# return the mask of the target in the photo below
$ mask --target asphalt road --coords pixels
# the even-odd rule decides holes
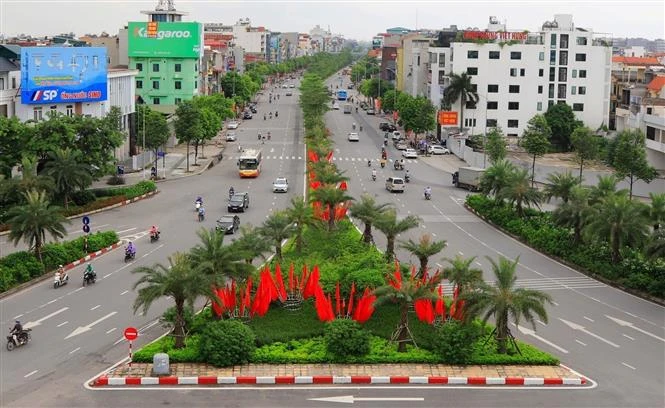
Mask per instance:
[[[213,226],[215,216],[225,212],[225,198],[231,183],[237,191],[250,191],[250,210],[241,217],[243,223],[259,224],[272,209],[285,208],[291,195],[302,194],[304,157],[302,138],[296,129],[297,93],[290,99],[281,91],[278,120],[262,121],[262,111],[275,109],[273,105],[261,104],[257,118],[242,124],[238,132],[243,147],[256,143],[256,131],[270,129],[274,138],[263,147],[266,157],[263,175],[255,180],[238,180],[233,154],[202,176],[161,184],[158,197],[94,216],[93,222],[137,229],[120,235],[143,234],[153,222],[161,225],[163,241],[150,245],[144,236],[138,240],[139,257],[134,265],[125,267],[118,250],[94,262],[100,276],[112,273],[94,286],[77,291],[81,270],[74,270],[71,284],[55,291],[48,282],[1,301],[0,319],[6,328],[19,313],[23,322],[39,320],[66,307],[70,308],[44,320],[34,330],[34,340],[29,346],[11,353],[1,352],[0,406],[89,406],[112,407],[144,405],[151,406],[202,406],[221,405],[226,407],[335,406],[330,402],[313,401],[309,398],[353,395],[362,398],[424,398],[416,401],[355,401],[362,406],[416,406],[531,407],[535,405],[550,407],[665,407],[665,309],[583,276],[531,250],[482,223],[460,206],[467,192],[450,187],[450,175],[417,161],[407,164],[413,179],[404,194],[392,194],[385,191],[383,180],[395,172],[391,166],[379,170],[378,180],[372,183],[366,159],[379,157],[383,134],[376,127],[381,119],[361,114],[344,115],[341,110],[327,113],[327,121],[336,143],[335,163],[350,176],[349,193],[358,198],[363,191],[375,195],[379,202],[394,202],[400,215],[417,214],[424,220],[423,226],[400,237],[416,239],[425,231],[449,242],[441,257],[478,256],[476,265],[487,273],[489,263],[483,256],[520,256],[519,285],[548,291],[557,303],[549,309],[549,324],[538,323],[536,333],[513,330],[515,336],[559,356],[563,363],[598,382],[597,389],[553,390],[468,389],[400,387],[394,390],[387,387],[240,388],[219,390],[207,389],[86,391],[80,384],[128,354],[125,341],[117,343],[125,326],[147,326],[170,304],[167,300],[154,305],[148,316],[133,316],[130,305],[133,300],[131,267],[164,261],[174,250],[185,250],[196,243],[195,231],[200,225],[194,220],[193,197],[203,194],[208,214],[206,226]],[[288,176],[291,188],[288,195],[271,194],[270,184],[276,175]],[[357,144],[345,141],[353,121],[365,127]],[[135,347],[164,332],[158,325],[145,329]],[[66,339],[77,327],[87,325],[115,311],[88,331]],[[421,192],[426,185],[433,187],[433,199],[425,202]],[[386,246],[380,231],[374,234],[379,248]],[[402,262],[409,262],[409,255],[400,250],[398,256]],[[389,156],[394,159],[396,152],[390,145]],[[442,259],[432,259],[432,264],[443,264]]]

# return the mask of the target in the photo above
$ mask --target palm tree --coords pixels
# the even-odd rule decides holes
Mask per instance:
[[[478,95],[472,82],[472,77],[465,72],[458,74],[451,74],[449,86],[444,91],[443,104],[450,106],[459,99],[461,99],[460,120],[460,128],[463,129],[464,123],[464,109],[467,102],[471,102],[475,104],[478,100]]]
[[[35,157],[23,157],[21,161],[21,179],[18,185],[20,192],[24,193],[33,190],[40,191],[44,191],[50,194],[54,189],[53,179],[47,176],[37,174],[37,168],[38,162]]]
[[[300,254],[303,244],[303,234],[306,227],[318,225],[318,221],[314,216],[313,208],[304,200],[302,196],[297,196],[291,198],[291,206],[285,210],[289,220],[294,226],[296,238],[295,242],[296,244],[296,251]]]
[[[68,209],[69,196],[78,189],[84,189],[92,183],[91,171],[88,165],[82,163],[79,153],[68,148],[64,149],[57,149],[50,154],[50,161],[46,162],[45,173],[53,178],[57,192],[64,198],[64,207]]]
[[[580,182],[579,178],[573,175],[569,170],[564,173],[554,173],[547,176],[548,183],[544,190],[544,195],[548,203],[550,202],[553,197],[560,198],[565,203],[567,203],[570,197],[573,188],[581,183]]]
[[[241,253],[230,245],[224,245],[224,233],[213,229],[202,228],[196,232],[201,242],[190,250],[189,256],[191,263],[191,267],[208,277],[208,280],[218,287],[225,286],[228,279],[234,279],[238,281],[243,281],[251,274],[253,267],[245,263]]]
[[[400,246],[408,251],[419,260],[420,265],[417,277],[425,276],[427,272],[429,258],[434,255],[442,251],[446,247],[447,243],[445,240],[437,241],[433,241],[431,234],[422,234],[418,242],[416,242],[411,239],[402,242]]]
[[[591,213],[591,207],[589,204],[591,194],[590,189],[576,184],[570,191],[568,200],[560,204],[552,213],[553,220],[556,224],[574,229],[574,243],[580,243],[582,236],[582,230],[586,221]]]
[[[658,230],[660,227],[665,225],[665,193],[656,193],[650,192],[649,195],[651,200],[651,204],[649,208],[648,216],[653,225],[654,230]]]
[[[631,200],[627,195],[608,195],[603,201],[595,205],[583,232],[588,236],[609,242],[611,250],[613,263],[618,263],[621,259],[620,251],[623,246],[635,246],[641,244],[648,235],[648,220],[645,215],[647,211],[645,204]]]
[[[316,175],[316,179],[325,185],[335,185],[343,181],[348,181],[349,177],[345,176],[343,171],[338,170],[335,166],[329,163],[325,162],[319,162],[312,167]]]
[[[140,285],[133,307],[134,314],[141,308],[143,314],[147,313],[154,301],[163,297],[171,297],[175,303],[174,335],[176,349],[184,347],[185,331],[185,323],[184,319],[185,303],[191,308],[198,296],[205,296],[211,299],[218,299],[213,292],[213,284],[203,276],[192,265],[188,255],[176,253],[169,257],[169,267],[158,263],[150,267],[144,266],[134,269],[131,273],[142,274],[141,278],[132,286],[135,291]]]
[[[482,314],[484,323],[493,316],[496,324],[495,335],[498,346],[498,352],[504,355],[507,351],[507,340],[510,335],[509,324],[510,316],[514,321],[518,326],[522,318],[532,325],[535,330],[535,315],[547,324],[548,319],[545,304],[552,304],[552,297],[548,294],[534,289],[514,288],[517,279],[516,270],[520,257],[512,261],[500,256],[498,263],[487,257],[491,264],[496,279],[495,286],[482,282],[477,290],[466,293],[464,297],[466,310],[465,319],[471,319]]]
[[[627,194],[627,190],[621,190],[617,191],[618,179],[613,175],[609,175],[605,176],[598,176],[598,182],[596,186],[592,188],[590,195],[590,204],[594,205],[602,201],[607,197],[611,195],[620,194]]]
[[[60,207],[52,206],[46,196],[46,192],[33,190],[24,194],[26,201],[25,205],[14,207],[9,210],[7,214],[8,218],[7,222],[10,227],[10,233],[9,237],[16,246],[21,239],[29,245],[30,249],[34,249],[35,255],[41,262],[42,259],[41,250],[46,240],[47,233],[56,239],[63,238],[66,234],[65,223],[71,223],[62,214]]]
[[[499,196],[500,191],[508,186],[510,178],[516,169],[512,162],[506,159],[498,161],[486,170],[481,179],[480,187],[482,192],[485,194],[493,194],[497,203],[500,201]]]
[[[444,277],[447,279],[460,289],[458,296],[462,296],[466,293],[471,291],[477,287],[483,281],[482,278],[483,271],[477,268],[470,267],[476,258],[475,256],[470,258],[465,259],[458,254],[454,259],[445,259],[450,265],[450,267],[444,268]]]
[[[650,239],[645,248],[646,255],[652,259],[661,259],[665,258],[665,229],[658,229],[653,232]]]
[[[387,240],[386,257],[390,262],[395,256],[394,250],[395,242],[397,235],[407,231],[418,226],[421,221],[419,217],[412,215],[410,215],[400,220],[397,219],[397,214],[395,209],[388,210],[381,216],[375,220],[375,224],[376,228],[383,232]]]
[[[313,191],[311,196],[313,201],[319,201],[324,208],[328,207],[328,231],[333,231],[335,224],[335,210],[339,205],[348,201],[353,200],[353,197],[349,196],[344,190],[339,189],[333,185],[324,185]]]
[[[360,201],[352,204],[350,208],[352,216],[361,220],[364,224],[364,228],[362,240],[367,243],[373,242],[372,230],[372,226],[376,219],[384,214],[389,209],[392,207],[392,203],[377,204],[374,198],[368,194],[363,194]]]
[[[260,229],[250,224],[245,225],[240,227],[241,236],[237,239],[234,239],[232,244],[230,246],[244,259],[247,264],[252,264],[255,257],[260,257],[265,260],[266,259],[265,254],[272,250],[272,246],[270,242],[264,239],[264,238],[260,233]]]
[[[518,169],[510,176],[508,185],[500,191],[498,198],[507,200],[510,204],[515,206],[517,214],[521,217],[524,215],[524,206],[530,207],[532,206],[539,207],[541,199],[540,193],[530,185],[528,171],[525,169]]]
[[[261,235],[274,244],[275,250],[275,255],[278,260],[282,261],[282,241],[291,237],[294,233],[295,229],[286,212],[284,211],[275,211],[265,220],[259,230]]]
[[[390,301],[399,304],[400,320],[397,328],[396,333],[393,337],[398,343],[397,352],[406,352],[406,347],[410,337],[408,325],[408,314],[409,308],[415,300],[425,298],[434,299],[438,298],[435,291],[443,277],[439,274],[424,282],[413,277],[409,279],[404,280],[400,283],[395,285],[390,284],[382,286],[374,290],[374,293],[377,297],[377,306]]]

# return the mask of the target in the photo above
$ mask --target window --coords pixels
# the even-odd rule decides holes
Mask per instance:
[[[556,73],[556,68],[554,67],[550,67],[549,74],[549,81],[555,81]]]
[[[182,101],[182,99],[180,98],[175,98],[175,104],[177,105],[181,103]]]
[[[517,77],[518,73],[518,69],[516,68],[510,68],[510,76],[513,77]]]
[[[17,85],[16,78],[13,77],[12,80],[12,85],[11,89],[17,89]]]
[[[578,89],[578,94],[581,95],[586,95],[586,86],[580,86]]]
[[[156,81],[152,81],[152,85],[153,89],[159,89],[160,87],[159,81],[155,80]]]
[[[538,94],[542,94],[543,92],[543,87],[542,85],[538,85],[537,91],[538,89]]]
[[[556,46],[556,34],[551,34],[550,39],[551,48],[555,48]]]
[[[543,77],[544,75],[544,69],[540,68],[542,69],[539,69],[539,77]]]
[[[182,86],[182,82],[178,80],[179,81],[175,81],[175,89],[178,90],[182,89],[181,86]]]
[[[521,60],[521,52],[517,51],[511,51],[510,54],[510,59],[513,60]]]
[[[494,101],[488,101],[487,104],[487,110],[497,110],[498,108],[498,102]]]
[[[519,102],[509,102],[508,105],[508,110],[519,110]]]
[[[467,101],[465,105],[465,108],[468,109],[476,109],[476,102],[474,101]]]
[[[656,132],[656,128],[649,126],[647,126],[646,129],[646,138],[650,140],[654,140],[655,142]]]
[[[478,54],[480,53],[476,50],[471,50],[467,51],[467,58],[470,59],[478,59]]]
[[[572,71],[572,78],[577,78],[577,71],[578,70],[574,69]]]
[[[476,67],[467,67],[467,74],[470,75],[478,75],[478,68]]]
[[[582,103],[574,103],[572,107],[572,110],[578,112],[582,112],[584,108],[584,104]]]
[[[136,80],[136,89],[142,89],[143,87],[143,81],[141,80]]]
[[[549,100],[548,103],[548,109],[554,105],[554,101],[553,100]]]
[[[567,65],[568,53],[567,51],[560,51],[559,54],[559,65]]]
[[[439,55],[439,67],[444,67],[445,65],[445,54],[441,53]]]
[[[465,118],[465,127],[475,127],[476,125],[476,119],[474,118]]]
[[[523,77],[525,76],[525,68],[521,68],[520,71],[520,76]]]
[[[486,122],[486,127],[497,127],[497,119],[487,119]]]
[[[564,49],[568,48],[568,44],[569,36],[568,34],[561,34],[560,36],[559,47]]]
[[[509,93],[519,93],[520,91],[520,86],[518,85],[509,85]]]
[[[564,84],[559,84],[558,87],[557,98],[561,99],[565,99],[566,97],[566,85]]]
[[[550,65],[555,65],[556,63],[556,52],[555,50],[551,50],[550,53]]]
[[[548,97],[550,98],[554,98],[554,95],[555,85],[552,83],[549,84],[548,93]]]
[[[50,112],[54,114],[57,113],[57,107],[56,105],[52,105],[51,107],[50,105]]]
[[[568,68],[560,67],[558,71],[558,81],[561,82],[566,82],[567,80],[567,69]]]
[[[35,121],[39,121],[43,119],[43,114],[42,107],[37,107],[33,108],[33,118]]]
[[[586,78],[587,76],[587,71],[585,70],[579,70],[579,78]]]
[[[542,106],[543,108],[542,102],[537,102],[537,111],[542,111]]]
[[[174,66],[174,71],[176,72],[180,72],[182,71],[182,67],[180,63],[176,63]]]
[[[153,98],[153,104],[155,105],[159,105],[160,103],[160,98]]]
[[[571,89],[571,95],[576,95],[577,93],[577,88],[576,86],[572,86]]]
[[[586,54],[582,53],[579,53],[575,54],[575,60],[578,62],[582,62],[586,61]]]
[[[4,90],[5,89],[4,78],[0,78],[0,90]]]
[[[488,84],[487,92],[490,93],[498,93],[499,87],[499,85],[497,84]]]
[[[143,64],[141,63],[137,63],[136,65],[136,69],[141,72],[143,71]]]
[[[577,45],[587,45],[587,38],[585,37],[577,37],[576,40]]]
[[[153,63],[152,70],[154,72],[159,72],[159,64],[157,63]]]
[[[544,52],[539,52],[539,61],[544,61],[545,55],[544,57]]]
[[[510,128],[517,128],[518,126],[518,120],[512,119],[507,121],[507,127]]]
[[[471,88],[472,92],[477,93],[477,84],[471,84]]]
[[[74,113],[73,105],[67,105],[66,108],[66,115],[70,117],[71,117],[75,114]]]
[[[500,52],[498,51],[489,51],[489,59],[500,59]]]

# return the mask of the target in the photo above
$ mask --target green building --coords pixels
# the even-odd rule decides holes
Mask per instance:
[[[128,27],[128,46],[129,68],[138,70],[136,77],[136,94],[139,103],[144,103],[163,113],[173,113],[178,103],[184,100],[190,100],[199,93],[200,61],[202,50],[202,24],[194,22],[168,21],[161,21],[156,17],[147,22],[129,22]]]

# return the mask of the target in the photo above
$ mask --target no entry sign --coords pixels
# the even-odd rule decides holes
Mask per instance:
[[[124,336],[128,341],[132,341],[136,339],[138,336],[138,332],[136,328],[132,327],[127,327],[124,332]]]

